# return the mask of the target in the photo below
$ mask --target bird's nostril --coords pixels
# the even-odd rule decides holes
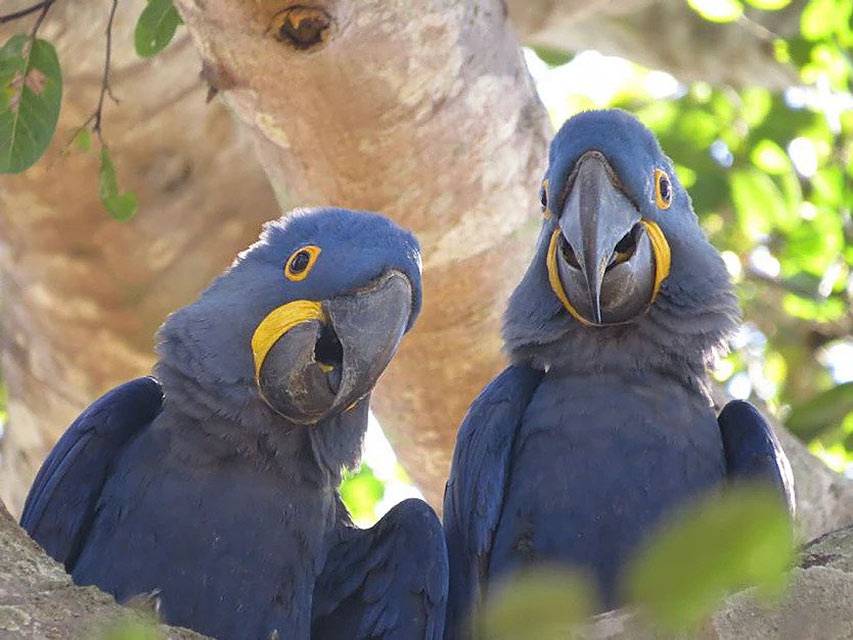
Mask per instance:
[[[567,241],[565,237],[561,235],[560,238],[560,249],[564,259],[572,268],[581,269],[575,253],[569,242]]]

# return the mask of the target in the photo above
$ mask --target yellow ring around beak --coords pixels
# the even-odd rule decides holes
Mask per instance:
[[[255,368],[255,375],[257,379],[265,358],[272,347],[287,331],[300,324],[314,320],[326,321],[326,315],[320,303],[315,301],[305,300],[297,300],[273,309],[255,329],[251,342]]]
[[[643,218],[641,222],[644,226],[649,236],[655,258],[655,277],[652,294],[649,305],[653,304],[659,292],[662,283],[670,273],[671,259],[671,251],[668,243],[661,229],[655,222]],[[554,293],[572,317],[585,326],[606,326],[607,323],[598,324],[590,321],[585,318],[573,307],[564,290],[559,274],[557,260],[558,243],[561,230],[558,226],[551,235],[546,260],[549,282]]]

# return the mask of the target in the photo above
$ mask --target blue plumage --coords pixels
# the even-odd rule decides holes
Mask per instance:
[[[792,501],[790,471],[781,448],[761,416],[746,403],[731,403],[717,420],[709,395],[706,369],[736,325],[739,311],[722,260],[703,234],[686,193],[653,135],[629,114],[619,111],[595,111],[577,115],[565,124],[552,142],[542,194],[545,217],[533,260],[510,300],[504,322],[505,346],[514,364],[493,381],[474,402],[460,430],[446,494],[444,519],[450,562],[447,638],[464,637],[464,623],[490,583],[524,566],[555,562],[579,568],[594,579],[604,608],[619,604],[621,569],[647,533],[679,504],[720,488],[728,480],[747,476],[767,479]]]
[[[260,241],[248,250],[192,304],[171,315],[159,333],[157,379],[143,378],[114,389],[87,409],[57,444],[30,492],[21,524],[82,584],[95,584],[122,600],[157,590],[165,620],[223,639],[280,638],[439,638],[443,629],[447,574],[446,552],[440,522],[423,501],[403,502],[368,531],[354,528],[337,492],[342,470],[357,463],[366,424],[370,389],[420,309],[420,257],[415,238],[380,216],[333,208],[296,214],[267,227]]]

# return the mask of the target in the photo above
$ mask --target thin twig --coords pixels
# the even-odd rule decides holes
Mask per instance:
[[[38,32],[48,12],[52,5],[55,0],[47,0],[43,5],[41,12],[36,20],[30,33],[30,41],[34,42],[36,38]]]
[[[104,99],[107,94],[114,102],[118,103],[118,101],[112,93],[109,81],[111,60],[112,36],[112,31],[114,18],[119,0],[113,0],[106,29],[106,48],[104,65],[101,84],[101,89],[97,106],[95,112],[83,126],[84,127],[93,121],[92,130],[97,136],[103,146],[103,140],[101,130]]]
[[[44,0],[28,7],[12,13],[3,15],[0,15],[0,24],[4,24],[27,16],[40,10],[43,10],[53,4],[54,0]]]

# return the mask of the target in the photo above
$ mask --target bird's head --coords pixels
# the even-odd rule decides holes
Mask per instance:
[[[346,410],[367,396],[396,351],[402,337],[414,322],[421,305],[420,253],[416,238],[384,217],[372,213],[326,208],[297,212],[267,225],[259,241],[244,252],[194,303],[172,315],[162,329],[159,350],[165,361],[204,387],[237,394],[247,388],[275,412],[294,423],[313,424]]]
[[[725,307],[734,304],[723,262],[703,234],[688,195],[652,133],[630,114],[617,110],[583,112],[568,120],[551,142],[548,167],[540,192],[544,221],[536,257],[511,300],[504,331],[511,350],[516,339],[542,328],[541,344],[557,337],[555,333],[577,330],[599,338],[625,335],[645,322],[656,310],[682,305],[698,316],[708,307],[699,297],[714,290],[724,293]],[[531,303],[539,310],[529,314]],[[544,317],[551,312],[556,318]]]

